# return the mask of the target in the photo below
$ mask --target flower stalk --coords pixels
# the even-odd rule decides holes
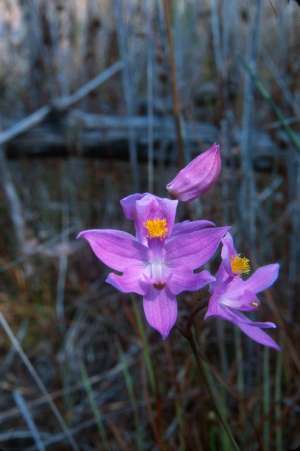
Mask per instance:
[[[184,332],[181,328],[177,327],[179,331],[188,342],[192,351],[194,357],[200,374],[200,376],[205,383],[212,402],[215,408],[216,413],[221,424],[224,430],[231,442],[235,451],[240,451],[240,448],[235,439],[232,433],[229,425],[224,415],[223,416],[222,408],[212,385],[212,381],[208,374],[208,370],[207,366],[200,356],[198,352],[197,345],[191,328]]]

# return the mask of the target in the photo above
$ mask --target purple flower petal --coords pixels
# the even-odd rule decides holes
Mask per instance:
[[[110,273],[106,278],[106,282],[113,286],[120,291],[124,293],[135,293],[141,295],[145,295],[145,289],[142,284],[141,279],[143,272],[144,268],[139,268],[133,265],[133,267],[125,271],[122,275],[118,275],[114,273]]]
[[[166,289],[156,289],[151,287],[144,297],[143,302],[144,313],[149,324],[152,327],[160,333],[164,339],[168,336],[177,319],[177,306],[176,297]]]
[[[218,144],[214,144],[207,150],[194,159],[178,173],[176,177],[167,185],[167,189],[172,196],[182,201],[189,201],[198,197],[210,189],[219,177],[221,169],[221,156]]]
[[[191,269],[195,269],[205,264],[213,255],[217,249],[220,242],[230,227],[216,227],[214,228],[208,228],[198,231],[185,234],[179,234],[179,236],[172,237],[165,243],[166,257],[166,261],[169,267],[184,267]]]
[[[194,273],[191,271],[186,270],[183,268],[179,271],[174,271],[171,276],[168,282],[168,286],[171,292],[176,295],[181,293],[185,291],[196,291],[202,288],[206,285],[216,280],[211,274],[210,275],[209,271],[205,270],[199,273]]]
[[[249,325],[251,326],[255,325],[257,327],[264,329],[271,328],[275,328],[277,327],[275,323],[271,322],[265,322],[253,321],[245,316],[245,315],[239,312],[239,311],[234,310],[225,307],[221,309],[224,311],[226,315],[228,320],[232,321],[232,322],[240,327],[241,324]]]
[[[223,309],[222,308],[219,303],[219,300],[223,293],[224,293],[224,289],[222,284],[218,284],[218,280],[217,282],[212,284],[213,287],[212,294],[209,300],[208,306],[204,319],[208,319],[210,317],[218,316],[223,317],[222,314]]]
[[[260,303],[255,293],[245,290],[244,289],[241,295],[235,296],[233,292],[232,292],[230,288],[230,283],[219,301],[221,304],[235,309],[246,311],[251,311],[256,310]]]
[[[246,334],[255,341],[269,347],[279,350],[280,348],[271,337],[261,330],[267,328],[276,328],[275,324],[271,322],[256,322],[249,319],[240,312],[256,310],[260,303],[256,294],[272,285],[278,277],[279,265],[277,264],[268,265],[260,268],[248,279],[244,280],[238,275],[233,274],[231,267],[231,258],[237,255],[232,238],[229,232],[223,239],[222,258],[222,262],[216,275],[216,282],[211,285],[211,289],[212,295],[209,301],[209,305],[205,317],[217,316],[229,321],[236,325]]]
[[[120,201],[124,214],[126,218],[131,220],[135,220],[136,216],[136,204],[137,200],[140,200],[146,193],[145,194],[135,193],[124,198]]]
[[[222,240],[222,244],[223,244],[221,255],[222,259],[230,261],[233,256],[237,255],[237,252],[234,245],[232,235],[229,233],[228,232]]]
[[[265,346],[270,347],[278,351],[282,350],[281,349],[279,345],[267,334],[258,327],[255,326],[255,322],[253,322],[253,325],[242,324],[244,323],[239,324],[239,328],[248,336],[253,340]]]
[[[252,321],[240,313],[229,309],[223,308],[215,302],[213,302],[210,309],[206,312],[205,319],[215,316],[231,322],[237,326],[248,336],[253,340],[261,344],[275,349],[279,351],[281,349],[278,345],[269,335],[264,332],[261,328],[274,328],[277,326],[273,323],[269,322],[258,322]]]
[[[271,264],[263,266],[257,269],[248,279],[244,281],[245,287],[246,289],[255,293],[258,293],[268,288],[277,280],[279,272],[279,263],[274,263],[276,264]]]
[[[253,340],[261,344],[275,349],[279,351],[281,349],[276,342],[267,334],[261,329],[268,328],[276,328],[275,324],[271,322],[258,322],[252,321],[240,313],[236,312],[230,311],[229,315],[227,319],[232,322],[236,325],[248,336]],[[225,312],[228,313],[228,311]]]
[[[176,212],[178,201],[165,198],[161,198],[150,194],[145,194],[141,199],[136,201],[136,226],[137,234],[139,238],[143,243],[147,241],[147,229],[145,228],[145,224],[148,220],[159,219],[165,219],[167,223],[167,236],[171,235],[175,220]]]
[[[86,239],[91,247],[96,256],[108,266],[118,271],[125,271],[129,266],[132,270],[134,266],[137,269],[144,267],[148,257],[148,249],[137,241],[132,235],[122,231],[107,229],[100,230],[86,230],[81,232],[78,236]]]
[[[224,282],[228,283],[229,280],[232,279],[232,276],[228,274],[228,271],[226,266],[224,263],[224,261],[222,261],[215,275],[216,281],[214,284],[213,282],[213,286],[218,285],[226,283]]]
[[[250,312],[255,310],[259,307],[261,302],[258,298],[255,293],[245,290],[242,297],[242,300],[240,301],[238,309],[242,311],[246,311]]]
[[[207,220],[199,220],[191,221],[188,220],[175,224],[173,229],[172,236],[173,237],[176,235],[183,233],[187,233],[196,231],[209,227],[213,227],[216,225],[212,222]]]

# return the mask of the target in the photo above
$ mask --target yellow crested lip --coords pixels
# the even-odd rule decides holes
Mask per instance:
[[[251,270],[250,260],[248,258],[240,256],[241,255],[236,255],[232,257],[230,261],[231,269],[234,274],[238,274],[240,275],[244,274],[248,274]]]
[[[158,238],[163,239],[167,236],[168,232],[167,220],[165,218],[161,219],[157,218],[152,218],[154,219],[148,219],[144,224],[145,229],[146,227],[148,239],[149,238]]]

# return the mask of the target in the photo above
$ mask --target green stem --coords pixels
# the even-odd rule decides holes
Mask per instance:
[[[185,334],[179,329],[178,329],[182,334],[188,341],[192,350],[195,359],[200,373],[207,386],[208,391],[212,401],[215,407],[216,413],[223,428],[231,442],[235,451],[240,451],[239,445],[237,443],[232,433],[228,423],[222,412],[222,408],[218,400],[214,390],[213,383],[212,379],[210,378],[208,366],[206,364],[200,357],[198,352],[196,343],[192,332]]]
[[[281,406],[282,400],[282,372],[283,368],[282,353],[278,353],[276,368],[275,381],[275,407],[276,429],[276,451],[280,451],[283,449],[282,418],[282,410]]]
[[[106,432],[101,411],[98,407],[88,373],[84,364],[82,360],[81,365],[81,374],[83,385],[87,394],[90,405],[93,413],[95,417],[96,423],[98,430],[102,443],[103,448],[105,451],[109,451],[110,449]]]
[[[264,348],[263,363],[263,402],[264,426],[263,428],[264,446],[265,451],[268,451],[270,448],[270,378],[269,357],[270,353],[268,348]]]
[[[120,342],[117,343],[120,359],[122,365],[122,369],[129,398],[133,411],[133,417],[135,426],[136,434],[136,442],[137,450],[142,451],[144,447],[143,444],[143,431],[142,424],[139,418],[138,404],[134,390],[134,379],[130,373],[128,366],[127,359],[125,356]]]

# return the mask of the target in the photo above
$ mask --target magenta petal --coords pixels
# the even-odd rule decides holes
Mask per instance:
[[[200,230],[204,228],[216,226],[213,222],[206,220],[199,220],[191,221],[187,220],[182,222],[178,223],[175,224],[173,229],[172,236],[172,237],[179,234],[192,232]]]
[[[248,336],[253,340],[261,344],[275,349],[276,350],[280,350],[280,348],[277,344],[269,335],[264,332],[261,328],[274,328],[277,326],[273,323],[269,322],[258,322],[252,321],[240,313],[229,309],[223,308],[216,303],[218,302],[211,302],[212,301],[216,301],[216,299],[210,299],[210,306],[205,316],[205,320],[206,318],[215,316],[231,322],[237,326]]]
[[[259,306],[260,305],[260,301],[255,294],[249,291],[245,290],[242,297],[242,302],[240,302],[240,306],[238,308],[239,310],[244,311],[252,311],[256,310]]]
[[[255,326],[255,321],[253,325],[241,324],[239,324],[239,328],[248,336],[254,341],[258,342],[258,343],[268,347],[270,347],[278,351],[282,350],[281,349],[279,345],[266,333],[260,329],[261,328]]]
[[[210,271],[205,270],[199,273],[194,273],[191,271],[186,270],[185,271],[183,267],[180,271],[174,271],[170,278],[168,282],[168,286],[171,292],[176,295],[181,293],[185,291],[196,291],[202,288],[206,285],[216,280],[212,275],[208,272]]]
[[[226,283],[227,286],[228,282],[231,278],[232,277],[228,274],[227,265],[224,264],[224,261],[222,261],[215,275],[216,279],[216,284],[218,284],[218,285]]]
[[[140,282],[141,277],[143,272],[143,268],[134,267],[124,272],[121,276],[114,273],[110,273],[106,278],[106,282],[113,286],[120,291],[124,293],[135,293],[140,295],[144,295],[145,291],[143,287]]]
[[[209,317],[213,317],[218,316],[223,317],[222,314],[223,308],[220,306],[219,301],[220,295],[221,295],[223,291],[221,287],[221,286],[216,285],[218,284],[216,283],[211,296],[209,300],[208,307],[204,317],[204,319],[208,319]]]
[[[279,271],[279,264],[275,263],[258,268],[244,283],[246,289],[255,293],[258,293],[268,288],[277,280]]]
[[[223,239],[222,238],[222,243],[223,245],[221,254],[222,258],[230,261],[230,259],[236,255],[237,255],[237,252],[235,248],[232,236],[230,233],[227,233]]]
[[[82,231],[78,236],[86,239],[97,257],[108,266],[115,270],[123,272],[128,268],[134,266],[138,268],[144,267],[148,256],[148,249],[137,241],[132,235],[122,231],[106,229],[90,230]]]
[[[168,235],[172,233],[173,226],[175,221],[176,212],[178,201],[165,198],[161,198],[150,194],[145,194],[141,199],[136,202],[136,227],[138,234],[139,238],[143,243],[147,238],[147,231],[145,227],[146,221],[150,219],[166,219],[167,223]]]
[[[172,237],[165,243],[166,257],[166,262],[171,267],[184,267],[191,269],[195,269],[206,263],[213,255],[217,249],[220,242],[224,235],[228,231],[229,227],[216,227],[214,228],[208,228],[198,231],[185,234],[179,234],[179,236]]]
[[[255,294],[254,294],[250,292],[246,292],[242,295],[237,297],[230,296],[231,294],[229,291],[228,294],[226,293],[222,296],[221,303],[224,306],[239,310],[252,310],[256,309],[252,306],[252,308],[249,308],[250,303],[257,302],[257,298],[256,298]]]
[[[137,200],[139,200],[147,193],[143,194],[138,193],[127,196],[120,201],[124,214],[127,219],[134,220],[136,217],[136,204]]]
[[[161,290],[151,287],[144,297],[143,302],[143,306],[145,315],[148,323],[152,327],[160,333],[164,339],[168,336],[177,319],[177,306],[176,297],[166,289],[161,289]]]
[[[275,328],[277,327],[275,323],[271,322],[265,322],[253,321],[238,311],[228,308],[224,307],[226,308],[222,308],[226,315],[228,320],[232,321],[232,322],[240,327],[241,324],[253,326],[254,325],[257,327],[264,329],[271,328]]]
[[[189,201],[198,197],[210,189],[219,177],[221,169],[221,156],[218,144],[214,144],[207,150],[194,159],[178,173],[176,177],[167,185],[167,189],[172,196],[182,201]]]

